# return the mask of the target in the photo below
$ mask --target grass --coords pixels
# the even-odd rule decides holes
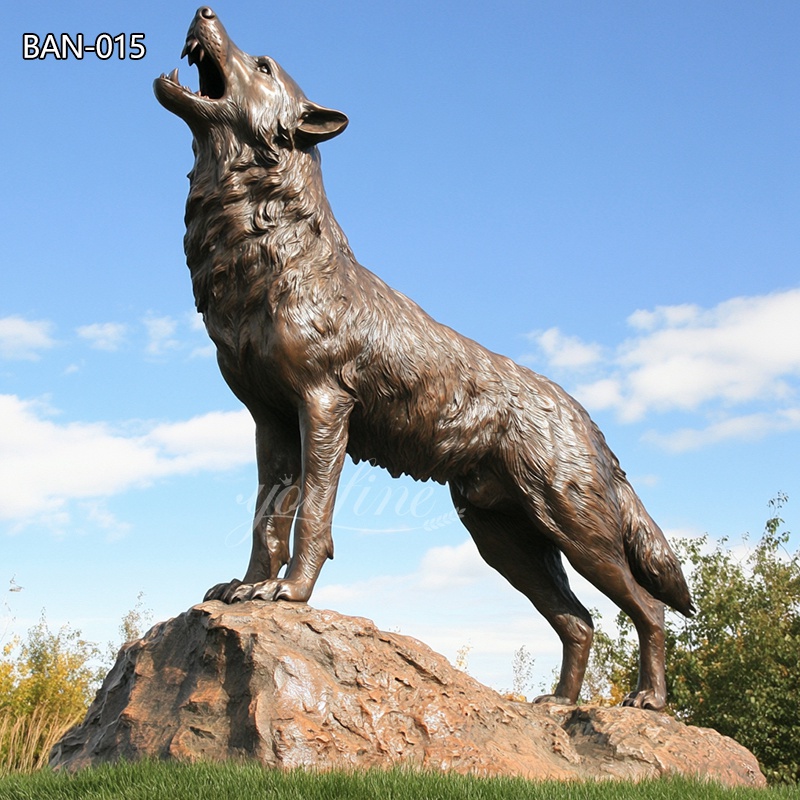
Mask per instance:
[[[576,800],[778,800],[800,798],[799,788],[750,789],[746,788],[728,789],[712,784],[678,778],[662,779],[634,784],[621,782],[584,783],[531,782],[514,778],[481,778],[441,773],[423,773],[404,770],[315,773],[300,770],[288,771],[271,770],[254,763],[193,764],[189,765],[172,762],[142,762],[87,769],[72,775],[43,770],[27,775],[15,774],[0,778],[0,800],[184,800],[335,800],[339,798],[350,800]]]

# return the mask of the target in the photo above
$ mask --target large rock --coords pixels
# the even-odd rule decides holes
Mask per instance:
[[[531,778],[579,779],[598,778],[639,779],[673,773],[700,775],[731,785],[765,785],[754,756],[731,739],[710,730],[689,727],[666,715],[637,709],[534,705],[508,700],[451,666],[446,659],[411,637],[379,631],[371,621],[296,604],[253,601],[229,606],[217,601],[200,604],[176,618],[155,626],[145,637],[124,646],[82,724],[68,732],[52,751],[51,765],[71,769],[121,759],[150,757],[189,760],[254,758],[269,766],[348,769],[402,765],[483,775],[519,775]]]

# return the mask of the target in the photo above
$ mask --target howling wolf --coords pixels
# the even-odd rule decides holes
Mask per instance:
[[[311,102],[272,57],[249,55],[234,45],[214,11],[202,6],[191,23],[183,53],[199,70],[199,92],[180,85],[177,70],[154,81],[157,100],[191,127],[195,157],[186,209],[185,249],[197,307],[216,346],[221,374],[255,419],[259,491],[251,557],[244,578],[212,586],[205,597],[230,603],[250,599],[307,601],[332,547],[331,523],[336,490],[346,455],[383,466],[392,474],[448,483],[454,502],[482,557],[532,602],[558,633],[564,647],[561,674],[555,692],[536,701],[575,703],[581,688],[593,634],[592,617],[570,590],[561,555],[632,618],[641,643],[638,687],[623,701],[628,705],[661,710],[665,704],[664,602],[688,616],[694,610],[678,559],[631,487],[604,438],[585,410],[556,384],[444,326],[357,262],[325,198],[317,144],[340,134],[349,122],[346,115]],[[290,512],[277,503],[274,488],[286,480],[300,499]]]

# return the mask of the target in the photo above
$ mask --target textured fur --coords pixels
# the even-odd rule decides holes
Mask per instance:
[[[245,578],[214,586],[206,596],[230,602],[255,598],[307,601],[325,559],[332,556],[331,521],[335,492],[345,454],[383,466],[392,474],[446,483],[483,557],[536,605],[563,639],[564,657],[558,688],[543,700],[574,702],[581,686],[592,636],[591,616],[570,591],[560,554],[633,618],[641,647],[639,684],[626,703],[660,709],[665,704],[663,602],[689,615],[693,608],[678,560],[632,489],[603,436],[582,407],[553,382],[445,327],[357,262],[326,201],[316,143],[341,133],[348,121],[343,114],[313,104],[273,59],[251,57],[235,46],[210,8],[199,9],[186,40],[190,61],[199,59],[201,91],[196,95],[178,84],[176,72],[155,81],[158,100],[188,123],[194,135],[195,160],[187,205],[185,247],[197,304],[216,347],[222,375],[256,420],[260,491],[251,559]],[[291,512],[276,507],[272,489],[288,476],[301,500]]]

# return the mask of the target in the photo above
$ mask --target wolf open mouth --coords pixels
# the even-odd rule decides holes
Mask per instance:
[[[190,66],[197,65],[199,78],[199,90],[195,92],[188,87],[181,85],[177,68],[157,79],[154,86],[158,99],[170,110],[187,120],[194,118],[200,119],[208,113],[209,107],[205,106],[206,111],[200,111],[204,103],[219,101],[225,97],[227,86],[225,67],[229,49],[232,45],[225,30],[212,10],[207,7],[200,7],[187,34],[181,58],[186,57]]]
[[[198,39],[190,36],[187,40],[180,58],[186,56],[189,65],[196,64],[198,68],[199,82],[199,95],[214,100],[222,98],[225,92],[225,82],[223,74],[213,57],[206,50]]]
[[[225,79],[222,71],[213,58],[196,37],[188,38],[181,55],[181,59],[186,55],[189,65],[196,64],[198,68],[199,82],[199,90],[195,92],[180,84],[178,68],[173,69],[169,75],[162,74],[162,78],[168,80],[190,94],[208,100],[219,100],[225,95]]]

